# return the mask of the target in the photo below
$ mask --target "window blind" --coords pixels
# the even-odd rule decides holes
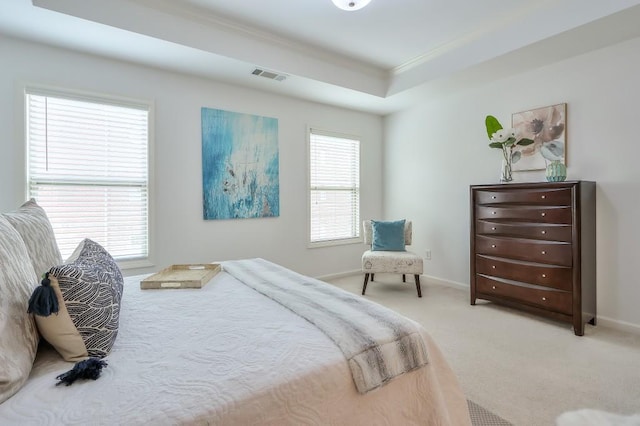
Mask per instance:
[[[148,176],[149,106],[117,104],[110,100],[86,99],[26,91],[28,164],[28,192],[46,211],[52,224],[62,256],[66,260],[82,239],[89,238],[101,244],[116,260],[148,258]]]
[[[311,128],[309,137],[310,143],[310,243],[316,243],[345,242],[359,237],[360,233],[359,229],[360,161],[360,141],[317,130]]]

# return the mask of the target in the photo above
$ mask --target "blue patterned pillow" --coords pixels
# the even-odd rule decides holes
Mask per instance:
[[[371,221],[372,227],[372,251],[405,251],[405,234],[404,230],[405,226],[405,220],[391,221]]]
[[[109,354],[115,341],[118,331],[120,305],[123,289],[123,278],[120,270],[115,261],[107,251],[99,244],[89,239],[85,239],[79,245],[65,264],[51,268],[50,274],[57,279],[64,303],[74,325],[81,336],[89,356],[102,358]]]

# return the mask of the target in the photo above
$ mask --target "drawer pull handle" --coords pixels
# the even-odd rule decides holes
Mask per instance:
[[[542,278],[546,278],[546,274],[542,274]]]
[[[492,269],[496,269],[496,266],[494,265],[492,265]]]
[[[493,211],[492,214],[495,215],[496,215],[496,211]]]
[[[541,199],[545,199],[546,197],[546,195],[542,195],[541,198]]]
[[[544,234],[542,235],[546,234],[546,231],[542,230],[544,231],[541,231],[541,234]]]
[[[492,286],[492,289],[494,290],[497,288],[494,286]]]
[[[541,251],[541,253],[542,255],[546,255],[546,251],[542,250],[544,251]]]
[[[496,227],[494,227],[490,228],[494,231],[496,230]]]
[[[542,297],[542,300],[545,301],[546,301],[546,297]]]
[[[492,199],[496,199],[496,196],[492,196]]]
[[[543,211],[541,214],[542,217],[545,217],[546,215],[545,211],[544,213]]]
[[[494,244],[491,245],[492,248],[496,248],[496,245]]]

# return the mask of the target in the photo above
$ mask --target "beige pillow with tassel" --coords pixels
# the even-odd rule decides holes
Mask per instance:
[[[34,315],[38,330],[43,338],[52,345],[63,358],[67,361],[77,362],[88,358],[88,353],[83,340],[80,334],[74,324],[67,310],[59,285],[57,278],[49,274],[50,285],[54,290],[58,301],[59,311],[48,316]]]

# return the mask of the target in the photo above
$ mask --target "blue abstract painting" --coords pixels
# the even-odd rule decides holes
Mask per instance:
[[[202,108],[202,138],[203,206],[205,220],[218,219],[273,217],[279,216],[279,162],[278,139],[278,119],[208,108]]]

